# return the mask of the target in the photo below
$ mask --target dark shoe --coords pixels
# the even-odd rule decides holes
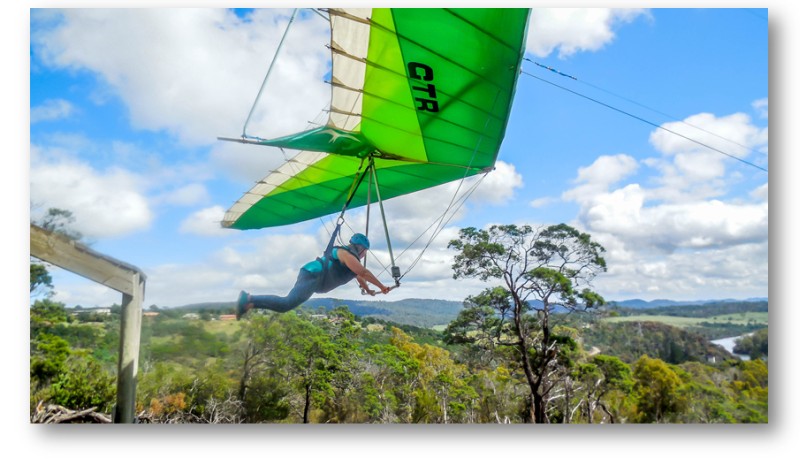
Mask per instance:
[[[249,301],[249,292],[241,291],[238,297],[236,305],[236,317],[239,321],[245,313],[253,306]]]

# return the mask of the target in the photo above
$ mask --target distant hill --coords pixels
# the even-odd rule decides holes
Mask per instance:
[[[743,301],[729,300],[694,302],[654,301],[642,304],[643,301],[624,301],[620,303],[612,303],[614,308],[622,315],[645,314],[690,317],[705,317],[735,313],[756,312],[768,312],[768,299],[758,300],[752,299]]]
[[[744,300],[727,299],[721,300],[680,301],[661,299],[647,301],[640,299],[635,299],[619,301],[612,301],[608,304],[633,309],[646,309],[681,306],[697,306],[710,304],[748,302],[767,302],[768,298],[752,298]]]
[[[330,298],[313,298],[301,306],[302,310],[313,312],[330,310],[339,306],[347,306],[352,313],[359,317],[368,317],[393,321],[395,323],[427,328],[448,324],[457,317],[463,306],[462,301],[453,301],[433,299],[406,299],[398,301],[353,300]],[[638,299],[608,302],[611,306],[623,314],[654,313],[665,315],[696,316],[744,312],[768,312],[768,301],[764,298],[741,301],[729,300],[681,302],[683,301],[661,300],[646,301]],[[233,301],[189,304],[172,309],[177,311],[196,312],[204,309],[216,311],[233,311]]]
[[[329,298],[313,298],[301,306],[312,311],[321,308],[326,311],[345,304],[353,314],[359,317],[372,317],[378,319],[390,320],[396,323],[428,328],[438,325],[445,325],[456,318],[463,307],[463,302],[429,299],[406,299],[398,301],[358,301]]]
[[[456,318],[463,307],[462,302],[430,299],[408,299],[397,301],[352,300],[329,298],[313,298],[299,307],[303,310],[313,312],[325,312],[340,306],[346,306],[355,316],[389,320],[396,323],[428,328],[438,325],[445,325]],[[202,310],[219,311],[233,311],[233,301],[221,302],[196,303],[173,308],[174,311],[198,312]]]

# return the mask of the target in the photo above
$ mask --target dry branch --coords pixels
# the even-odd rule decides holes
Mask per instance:
[[[78,411],[68,409],[62,406],[50,404],[44,406],[41,401],[37,406],[35,413],[31,418],[31,423],[38,424],[82,423],[98,423],[105,424],[112,423],[112,419],[108,416],[95,412],[96,407],[91,408]]]

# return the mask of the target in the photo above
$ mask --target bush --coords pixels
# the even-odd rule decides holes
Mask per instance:
[[[57,377],[49,390],[48,402],[72,409],[79,410],[96,407],[99,412],[109,412],[115,401],[116,391],[115,378],[104,370],[100,364],[86,355],[73,355],[67,361],[65,369]]]

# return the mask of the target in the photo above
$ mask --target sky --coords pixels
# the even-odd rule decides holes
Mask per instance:
[[[378,299],[433,298],[461,300],[487,286],[479,280],[453,280],[451,241],[461,228],[506,224],[543,226],[565,222],[589,234],[605,248],[608,271],[594,279],[593,286],[606,300],[647,299],[700,300],[768,297],[769,249],[769,68],[768,9],[688,9],[533,8],[530,19],[523,65],[504,141],[495,167],[436,237],[396,290]],[[280,150],[221,141],[217,137],[238,137],[255,102],[247,133],[267,138],[285,135],[324,121],[329,92],[329,29],[325,19],[305,9],[291,27],[259,101],[257,96],[292,9],[96,9],[33,9],[30,15],[30,219],[36,221],[50,208],[68,209],[74,216],[73,226],[95,250],[138,267],[147,275],[144,306],[172,307],[201,302],[233,301],[241,288],[256,294],[286,294],[293,284],[299,267],[318,256],[327,244],[334,217],[278,228],[242,231],[220,228],[221,215],[246,191],[287,158]],[[428,241],[430,228],[459,189],[457,182],[386,202],[386,215],[398,265],[405,271]],[[54,301],[87,307],[121,303],[117,292],[53,266]],[[371,223],[374,252],[368,261],[390,264],[376,209]],[[364,231],[365,212],[350,210],[344,236]],[[364,299],[354,282],[326,295],[344,299]],[[388,286],[390,278],[380,265],[370,267]]]

